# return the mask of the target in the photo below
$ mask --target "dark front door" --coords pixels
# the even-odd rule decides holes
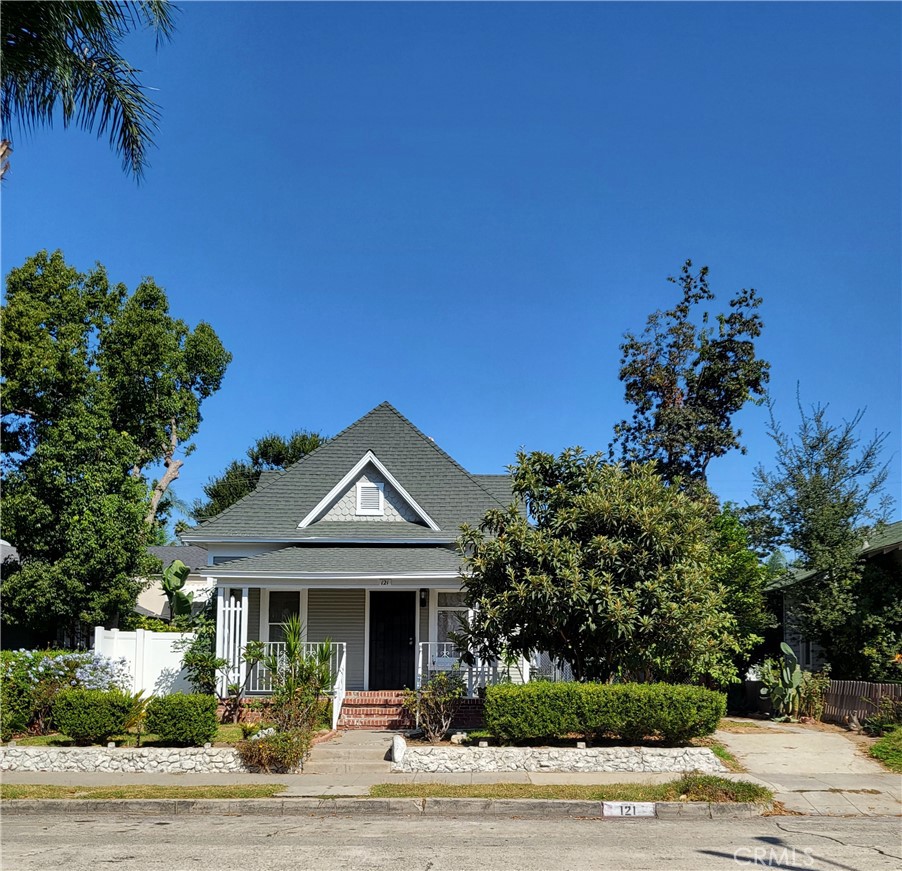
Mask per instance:
[[[373,591],[370,595],[369,622],[369,690],[413,688],[416,652],[415,647],[416,591],[391,592]]]

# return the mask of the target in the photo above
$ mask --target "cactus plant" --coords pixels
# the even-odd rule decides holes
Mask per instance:
[[[782,661],[766,660],[761,675],[764,685],[760,691],[762,696],[769,697],[778,719],[797,719],[800,703],[803,678],[802,671],[797,658],[789,645],[782,641],[780,646],[783,655]]]

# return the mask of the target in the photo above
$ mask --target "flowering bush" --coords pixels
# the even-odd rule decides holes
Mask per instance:
[[[20,650],[16,651],[3,651],[0,661],[0,739],[7,740],[14,734],[28,730],[43,733],[49,730],[52,705],[55,697],[62,689],[71,688],[108,691],[130,689],[131,677],[126,658],[114,659],[89,651],[63,651],[57,650],[35,651]]]

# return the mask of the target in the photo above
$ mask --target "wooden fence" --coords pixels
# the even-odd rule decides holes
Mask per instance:
[[[861,722],[876,711],[876,705],[881,697],[887,696],[896,700],[902,700],[902,684],[831,680],[826,695],[826,704],[823,720],[845,725],[850,717],[854,716]]]

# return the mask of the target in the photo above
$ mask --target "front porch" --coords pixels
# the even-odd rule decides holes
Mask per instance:
[[[436,673],[458,670],[465,683],[468,697],[475,698],[480,688],[501,681],[528,682],[531,664],[524,660],[508,665],[493,661],[480,661],[468,666],[449,637],[467,612],[459,586],[442,585],[422,586],[423,581],[382,583],[378,586],[350,587],[323,583],[289,588],[285,584],[266,586],[217,586],[217,655],[229,661],[228,672],[221,677],[220,693],[225,694],[228,683],[247,683],[247,694],[257,697],[271,692],[271,675],[262,664],[255,665],[248,676],[242,654],[249,641],[262,641],[268,653],[280,654],[284,649],[281,626],[289,615],[298,615],[304,628],[307,653],[312,653],[321,641],[332,642],[331,666],[333,677],[333,728],[338,726],[348,693],[354,693],[355,705],[363,693],[392,693],[406,688],[417,689]]]

